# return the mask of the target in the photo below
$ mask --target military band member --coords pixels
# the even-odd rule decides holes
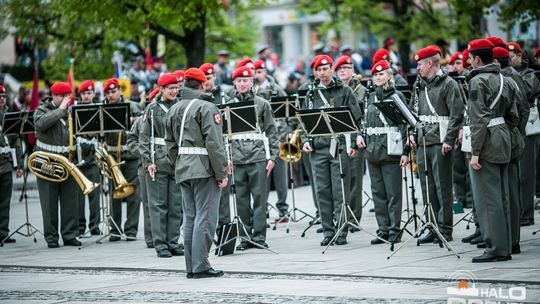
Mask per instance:
[[[486,245],[485,254],[473,258],[471,262],[489,262],[510,260],[511,242],[510,219],[508,192],[508,164],[511,158],[511,130],[518,126],[519,118],[514,98],[515,90],[500,72],[500,66],[493,63],[493,44],[485,39],[478,39],[470,42],[468,47],[473,69],[469,75],[469,96],[468,111],[470,119],[472,146],[471,169],[471,179],[475,205],[482,236]]]
[[[363,149],[357,150],[357,156],[351,159],[351,188],[350,205],[354,215],[359,222],[362,216],[363,192],[363,178],[365,166],[365,153]],[[359,77],[353,77],[354,73],[353,61],[351,57],[347,56],[341,56],[336,62],[334,66],[335,72],[345,85],[350,87],[355,95],[362,113],[363,112],[366,93],[366,89],[360,82]],[[358,231],[358,228],[354,227],[350,227],[351,232]]]
[[[457,82],[448,76],[448,72],[441,70],[440,66],[441,50],[436,46],[428,46],[418,51],[415,56],[419,77],[416,85],[421,89],[418,93],[418,105],[412,105],[417,108],[420,120],[426,122],[427,126],[419,132],[418,156],[417,160],[421,181],[425,179],[425,164],[427,160],[428,184],[427,190],[425,183],[421,183],[424,203],[429,199],[435,215],[437,225],[443,236],[448,241],[452,241],[453,222],[452,175],[453,147],[463,120],[464,106],[459,90]],[[420,243],[439,241],[431,230],[429,233],[419,240]],[[412,147],[416,147],[416,143],[412,135],[410,139]],[[425,135],[425,149],[423,143]],[[426,159],[424,159],[424,148]]]
[[[532,132],[527,132],[525,139],[525,147],[520,164],[521,168],[528,168],[521,171],[522,194],[522,205],[521,226],[528,226],[534,224],[534,198],[536,186],[536,176],[538,173],[535,165],[540,154],[540,133]],[[508,42],[507,47],[510,54],[512,65],[523,79],[525,84],[525,94],[530,106],[530,120],[534,121],[534,113],[538,111],[538,101],[540,98],[540,82],[531,68],[529,68],[527,62],[523,61],[521,48],[519,44],[515,42]]]
[[[376,63],[381,60],[385,60],[391,67],[393,72],[393,76],[394,82],[396,86],[404,85],[408,85],[408,83],[406,79],[398,73],[397,72],[392,66],[392,61],[390,52],[387,49],[383,48],[379,48],[375,53],[372,58],[372,64]]]
[[[234,182],[236,186],[236,200],[238,204],[238,214],[243,222],[251,240],[263,247],[268,247],[266,240],[266,204],[268,196],[267,185],[267,179],[275,165],[278,148],[276,129],[272,110],[268,102],[262,98],[254,94],[252,89],[253,83],[253,72],[248,66],[242,66],[233,72],[233,82],[235,86],[226,103],[245,102],[254,102],[260,133],[240,135],[233,135],[232,147],[232,159],[234,167]],[[249,242],[243,241],[237,246],[237,250],[244,250],[253,247]],[[253,209],[251,205],[251,198],[253,198]],[[240,233],[244,233],[243,228]]]
[[[161,94],[156,101],[150,104],[145,111],[141,132],[139,136],[139,145],[142,161],[142,167],[147,169],[146,180],[152,233],[154,245],[158,257],[183,256],[184,252],[179,242],[180,232],[183,217],[182,210],[182,199],[180,187],[174,180],[174,167],[172,162],[168,157],[165,141],[165,119],[171,107],[178,101],[177,96],[179,86],[177,76],[171,73],[164,73],[158,80]]]
[[[37,177],[37,184],[42,212],[45,239],[49,248],[59,248],[58,217],[60,210],[60,233],[65,246],[80,246],[81,242],[76,239],[79,231],[79,215],[77,202],[78,196],[78,186],[71,174],[64,182],[53,182]],[[58,82],[50,87],[52,96],[43,99],[34,114],[34,121],[37,141],[35,150],[62,155],[67,157],[69,150],[68,109],[71,99],[72,88],[68,83]]]
[[[91,182],[100,183],[100,171],[94,159],[95,150],[98,144],[98,138],[94,135],[81,135],[76,137],[77,147],[77,155],[81,158],[77,160],[84,163],[78,167],[82,172]],[[88,194],[89,218],[88,228],[90,231],[91,235],[100,235],[99,225],[101,221],[100,212],[100,193],[98,188]],[[80,101],[77,101],[76,104],[92,104],[95,97],[95,86],[92,80],[84,80],[81,84],[78,90]],[[85,205],[86,197],[81,192],[78,197],[79,203],[79,235],[84,235],[86,231],[86,224]]]
[[[338,228],[337,224],[342,223],[344,219],[340,219],[341,209],[343,202],[343,191],[345,191],[345,200],[349,201],[350,191],[350,164],[349,157],[356,156],[356,150],[346,146],[346,140],[339,138],[339,148],[333,138],[320,136],[311,139],[304,135],[302,137],[303,151],[310,154],[311,161],[318,199],[324,237],[319,245],[324,246],[329,245]],[[309,94],[313,98],[307,98],[300,108],[305,109],[314,109],[345,106],[350,108],[356,122],[359,127],[362,114],[351,88],[345,85],[333,72],[332,65],[333,61],[328,55],[320,55],[313,65],[315,80]],[[336,238],[335,245],[347,245],[347,228]],[[344,177],[344,189],[342,189],[340,175],[335,173],[340,172],[340,165],[337,153],[341,153],[341,161]]]
[[[9,233],[10,206],[13,187],[12,171],[16,168],[16,178],[20,178],[23,173],[23,168],[22,149],[20,139],[18,136],[9,136],[1,135],[0,140],[0,243],[14,243],[17,241],[13,238],[8,238]],[[3,123],[4,115],[7,111],[7,96],[4,86],[0,85],[0,134],[3,133],[2,127]]]
[[[135,240],[137,236],[141,201],[137,189],[133,194],[124,199],[126,203],[126,219],[122,228],[122,199],[113,199],[111,194],[112,206],[112,210],[111,215],[114,223],[111,223],[111,229],[110,233],[113,234],[108,240],[112,242],[121,240],[122,231],[127,236],[126,240],[131,241]],[[108,152],[118,163],[123,162],[120,166],[120,169],[127,182],[138,186],[137,170],[138,164],[138,156],[135,151],[130,151],[127,147],[127,138],[129,131],[118,132],[105,134],[104,138],[106,143]],[[132,122],[136,117],[142,115],[137,103],[126,99],[120,90],[120,85],[117,79],[111,78],[106,81],[104,87],[105,96],[104,103],[112,104],[123,103],[129,103]],[[114,185],[114,181],[110,180],[108,185]]]
[[[367,161],[371,182],[371,188],[375,210],[375,214],[379,228],[377,232],[377,237],[371,241],[371,245],[382,244],[385,239],[392,242],[400,242],[400,228],[402,204],[402,168],[408,164],[408,149],[405,144],[407,136],[406,125],[397,126],[375,107],[377,102],[399,98],[406,104],[405,98],[402,93],[396,90],[393,83],[392,70],[387,61],[381,60],[372,67],[371,72],[373,76],[374,91],[369,93],[366,109],[365,123],[366,129],[366,139],[360,137],[359,148],[365,148]]]
[[[219,210],[220,189],[226,187],[228,182],[227,158],[224,146],[221,119],[221,115],[211,99],[207,100],[197,98],[198,94],[203,94],[206,77],[202,71],[196,68],[191,68],[186,71],[185,92],[190,91],[192,98],[184,98],[171,108],[166,119],[166,141],[169,158],[175,163],[175,180],[181,186],[184,214],[184,236],[186,269],[188,278],[195,278],[218,277],[223,275],[223,271],[213,269],[208,260],[208,255],[215,231]]]
[[[214,69],[216,73],[216,86],[221,87],[224,85],[232,85],[232,72],[233,72],[229,66],[229,52],[225,50],[219,50],[218,53],[218,60],[214,66]]]

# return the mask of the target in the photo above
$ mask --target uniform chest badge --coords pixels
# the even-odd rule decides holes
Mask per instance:
[[[219,113],[215,113],[217,114],[214,114],[214,122],[217,124],[221,124],[221,115]]]

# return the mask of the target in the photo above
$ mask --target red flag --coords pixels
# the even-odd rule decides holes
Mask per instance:
[[[73,101],[75,96],[74,87],[74,77],[73,66],[74,60],[72,57],[70,60],[70,66],[69,71],[67,77],[67,83],[71,86],[72,90],[71,97]]]

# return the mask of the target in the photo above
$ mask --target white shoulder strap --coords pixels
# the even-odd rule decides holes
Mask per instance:
[[[188,105],[184,111],[181,124],[180,134],[178,146],[179,148],[182,147],[182,143],[184,128],[187,114],[190,108],[197,99],[193,99]]]
[[[158,103],[158,104],[165,113],[168,113],[169,109],[162,104],[163,103]]]
[[[502,74],[500,73],[499,72],[500,80],[500,88],[498,93],[496,97],[492,103],[491,102],[490,109],[492,110],[494,107],[498,102],[501,96],[503,89],[504,82],[504,78]]]
[[[330,106],[330,105],[327,100],[319,88],[317,91],[319,94],[319,95],[321,98],[324,104],[325,109],[326,108],[329,108]]]
[[[428,105],[428,106],[430,109],[430,110],[434,116],[438,117],[438,115],[435,110],[435,109],[432,104],[427,91],[427,85],[424,90],[425,95]]]

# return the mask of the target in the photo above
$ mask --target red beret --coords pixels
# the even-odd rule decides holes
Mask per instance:
[[[253,63],[253,60],[250,58],[245,58],[241,60],[240,60],[236,66],[236,68],[242,67],[249,63]]]
[[[191,79],[196,80],[202,82],[206,82],[207,80],[206,75],[203,71],[198,68],[190,68],[186,70],[185,74],[185,78],[187,79]]]
[[[78,89],[78,92],[79,94],[86,91],[93,91],[95,90],[95,86],[93,81],[89,80],[84,80],[81,84]]]
[[[493,49],[493,57],[496,59],[508,59],[510,56],[509,51],[504,48],[500,47],[496,47],[494,48]]]
[[[480,50],[484,50],[488,49],[492,50],[494,47],[493,43],[486,39],[476,39],[469,42],[468,47],[469,53]]]
[[[259,69],[266,69],[266,65],[264,61],[259,59],[254,62],[254,67],[256,70]]]
[[[6,93],[5,88],[3,85],[0,85],[0,94],[5,94]]]
[[[232,77],[233,80],[238,77],[252,77],[253,74],[251,69],[243,66],[236,69],[233,74]]]
[[[157,88],[155,88],[148,96],[148,101],[151,102],[160,90],[159,91],[159,87]]]
[[[172,73],[175,74],[179,82],[183,81],[185,77],[185,74],[183,70],[178,70]]]
[[[521,47],[517,42],[510,42],[506,44],[508,51],[512,51],[521,53],[522,52]]]
[[[310,68],[312,68],[312,70],[315,63],[321,55],[316,55],[312,60],[310,64]]]
[[[372,75],[378,72],[380,72],[384,70],[389,69],[390,67],[387,61],[383,60],[381,60],[374,64],[371,70],[371,73]]]
[[[344,55],[337,59],[333,69],[337,70],[341,65],[346,64],[352,64],[352,60],[350,56]]]
[[[320,57],[315,61],[313,65],[313,69],[316,69],[320,66],[325,65],[330,65],[333,63],[333,59],[327,55],[320,55]]]
[[[106,91],[110,89],[119,88],[120,86],[118,79],[114,78],[113,78],[106,80],[104,87],[105,92]]]
[[[158,79],[157,84],[160,86],[166,86],[170,84],[174,84],[178,82],[178,77],[173,73],[163,73]]]
[[[50,89],[51,93],[57,95],[67,95],[72,93],[72,89],[70,85],[68,83],[64,82],[57,82],[51,86]]]
[[[214,74],[214,66],[210,63],[204,63],[198,68],[202,71],[207,75]]]
[[[383,48],[381,48],[377,50],[373,56],[372,61],[374,63],[376,63],[381,60],[390,60],[390,54],[388,50]]]
[[[462,64],[464,68],[468,68],[470,66],[469,59],[470,59],[469,57],[469,53],[468,49],[465,49],[462,53],[462,55],[463,53]]]
[[[434,45],[430,45],[428,46],[423,48],[417,52],[414,59],[417,62],[423,59],[437,55],[441,55],[441,51],[440,48]]]
[[[448,60],[448,64],[452,64],[453,62],[457,60],[461,60],[463,59],[463,55],[462,52],[455,52],[451,57],[449,61]]]
[[[503,39],[500,38],[495,36],[492,36],[485,38],[490,41],[495,47],[499,47],[506,48],[506,44],[504,43]]]
[[[539,57],[540,55],[540,47],[538,47],[535,52],[533,57]]]

